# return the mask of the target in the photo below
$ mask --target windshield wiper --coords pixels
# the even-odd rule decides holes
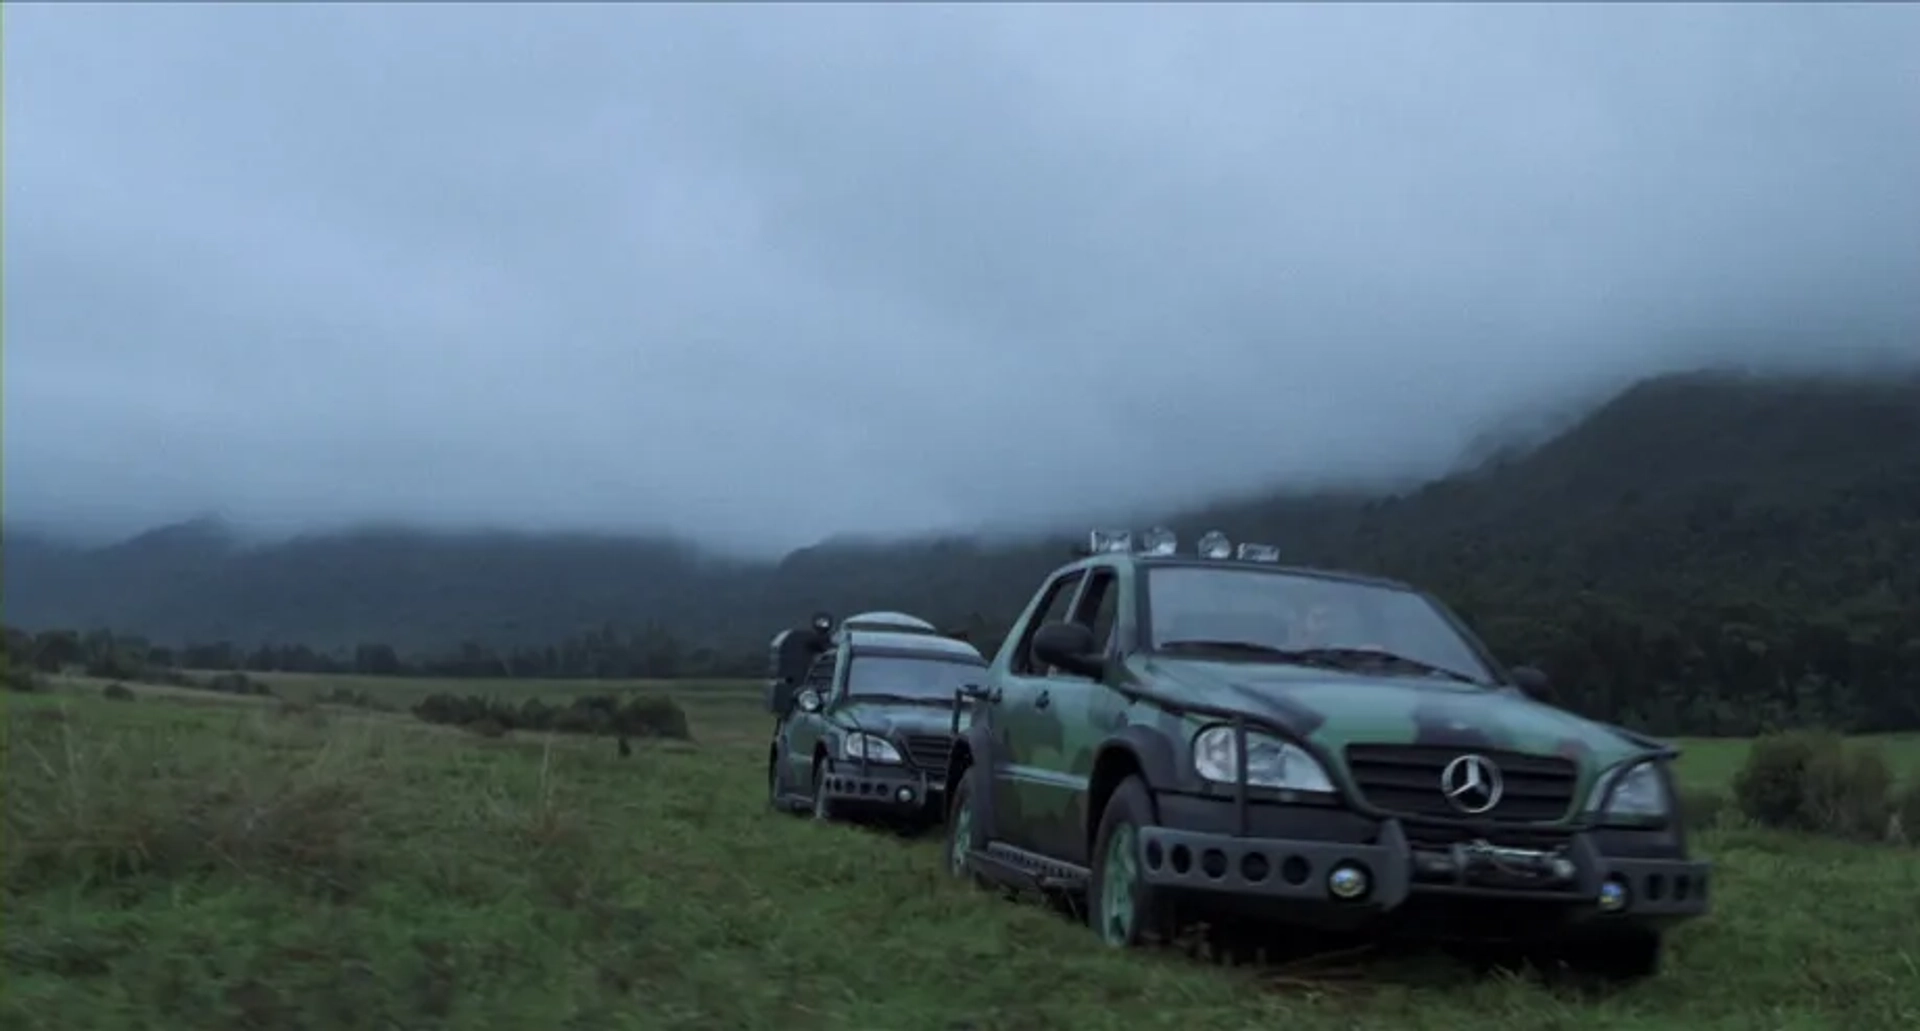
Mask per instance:
[[[1303,650],[1302,654],[1309,654],[1317,659],[1344,666],[1367,663],[1399,666],[1465,683],[1482,684],[1480,680],[1468,674],[1381,649],[1353,647],[1329,647]]]
[[[1177,651],[1184,650],[1229,652],[1293,663],[1326,665],[1335,662],[1334,657],[1321,654],[1323,650],[1305,651],[1292,651],[1253,642],[1234,640],[1184,639],[1159,642],[1156,647],[1164,651]]]
[[[916,704],[946,707],[952,707],[951,697],[932,697],[881,692],[855,691],[850,693],[849,697],[854,699],[880,701],[902,704]]]
[[[1469,675],[1391,652],[1373,648],[1331,647],[1300,649],[1286,649],[1246,641],[1187,639],[1159,643],[1158,649],[1170,651],[1184,650],[1232,652],[1285,663],[1342,669],[1349,669],[1368,664],[1396,665],[1462,682],[1480,684],[1480,680]]]

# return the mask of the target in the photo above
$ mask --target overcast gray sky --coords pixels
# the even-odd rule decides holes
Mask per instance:
[[[1723,359],[1920,352],[1920,6],[983,6],[33,5],[8,4],[5,28],[5,498],[10,518],[130,525],[211,510],[282,528],[377,518],[525,526],[668,528],[719,541],[803,542],[829,533],[954,527],[1353,472],[1403,475],[1441,467],[1487,418],[1635,375]]]

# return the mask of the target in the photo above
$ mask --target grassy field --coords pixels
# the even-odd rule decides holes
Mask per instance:
[[[554,691],[669,690],[687,701],[696,743],[643,747],[621,759],[608,742],[535,736],[486,739],[393,716],[255,700],[194,705],[145,686],[134,701],[103,700],[95,684],[72,681],[61,695],[7,697],[4,957],[8,978],[0,1022],[15,1028],[573,1028],[850,1029],[854,1031],[1015,1031],[1160,1027],[1194,1029],[1905,1028],[1920,1026],[1920,852],[1721,828],[1697,841],[1721,866],[1715,915],[1677,934],[1664,977],[1600,997],[1511,975],[1477,976],[1439,954],[1371,957],[1328,965],[1232,968],[1170,952],[1115,954],[1067,919],[951,884],[938,875],[935,844],[773,815],[765,810],[760,755],[768,728],[754,685],[562,684]],[[281,694],[313,698],[341,685],[405,703],[448,684],[270,677]],[[1743,754],[1740,742],[1693,743],[1683,775],[1697,789],[1724,785]],[[1889,741],[1910,776],[1920,775],[1920,740]]]

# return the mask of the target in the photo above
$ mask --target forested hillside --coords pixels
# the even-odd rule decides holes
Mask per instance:
[[[1829,722],[1859,728],[1920,726],[1920,377],[1873,380],[1700,375],[1649,380],[1618,396],[1550,442],[1398,496],[1265,495],[1166,517],[1186,538],[1210,528],[1280,544],[1297,560],[1402,576],[1432,588],[1462,609],[1505,657],[1548,667],[1561,701],[1663,731],[1743,732],[1765,723]],[[713,558],[671,541],[509,534],[441,534],[375,529],[245,547],[216,524],[185,524],[95,551],[10,534],[5,550],[6,623],[30,629],[108,626],[167,642],[299,643],[349,654],[362,643],[390,644],[402,653],[538,649],[593,628],[659,641],[746,656],[784,623],[811,609],[906,608],[992,637],[1064,551],[1070,537],[1013,544],[957,540],[809,547],[771,566]]]

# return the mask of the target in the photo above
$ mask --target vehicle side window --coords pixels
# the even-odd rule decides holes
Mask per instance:
[[[1116,618],[1119,593],[1117,576],[1110,570],[1096,570],[1090,576],[1086,587],[1075,606],[1072,620],[1091,630],[1098,654],[1106,654],[1110,646]]]
[[[1021,676],[1042,676],[1047,671],[1035,662],[1031,654],[1032,639],[1038,628],[1049,622],[1064,621],[1075,590],[1084,576],[1084,572],[1076,571],[1057,580],[1047,588],[1047,592],[1034,616],[1022,630],[1020,639],[1011,661],[1011,672]]]

